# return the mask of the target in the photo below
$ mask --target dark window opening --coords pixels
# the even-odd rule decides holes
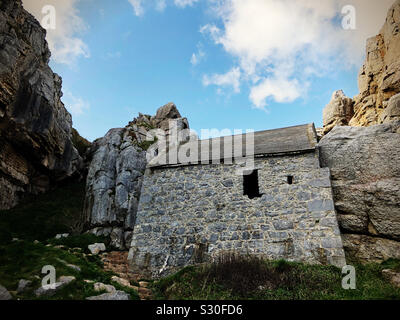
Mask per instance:
[[[290,186],[291,185],[294,183],[294,177],[292,176],[288,176],[287,178],[287,182]]]
[[[259,191],[258,170],[254,170],[251,174],[245,175],[243,177],[243,181],[244,195],[246,195],[251,199],[258,198],[262,196]]]

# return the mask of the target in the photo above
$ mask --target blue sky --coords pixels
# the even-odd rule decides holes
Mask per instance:
[[[366,38],[378,33],[391,0],[380,6],[376,22],[370,23],[374,5],[353,1],[357,12],[357,30],[345,30],[341,27],[343,2],[336,0],[322,5],[316,1],[309,8],[297,0],[254,0],[251,6],[248,1],[182,0],[130,0],[69,0],[62,4],[55,2],[59,28],[47,36],[53,53],[50,67],[63,78],[64,103],[73,116],[74,127],[90,141],[103,136],[109,129],[124,126],[140,112],[153,115],[160,106],[172,101],[177,105],[182,115],[188,118],[191,128],[199,133],[202,128],[262,130],[315,122],[316,126],[322,126],[322,110],[329,101],[334,90],[342,89],[350,97],[358,94],[357,75],[362,63]],[[24,5],[40,20],[41,0],[24,0]]]

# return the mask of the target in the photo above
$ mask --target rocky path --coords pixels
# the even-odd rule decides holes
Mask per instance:
[[[116,251],[102,254],[101,259],[104,264],[104,269],[118,274],[118,277],[113,277],[113,281],[114,281],[124,286],[130,287],[138,292],[139,296],[141,300],[152,300],[152,292],[148,287],[149,283],[145,281],[140,281],[142,278],[140,274],[136,274],[129,271],[128,261],[127,263],[128,252],[122,252]],[[138,284],[136,285],[131,285],[131,281]]]

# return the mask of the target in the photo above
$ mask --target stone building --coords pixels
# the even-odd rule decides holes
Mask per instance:
[[[232,152],[217,148],[210,148],[207,153],[209,162],[204,159],[204,145],[224,145],[225,140],[243,141],[239,149],[248,150],[247,134],[195,142],[203,147],[198,153],[203,161],[187,163],[166,160],[159,162],[150,161],[145,172],[133,236],[128,259],[133,270],[154,277],[164,276],[184,266],[210,261],[225,253],[253,254],[267,258],[342,266],[346,263],[333,200],[329,168],[320,168],[317,138],[314,124],[257,132],[253,139],[253,154],[246,154],[248,160],[250,155],[255,161],[250,169],[243,158],[231,158]]]

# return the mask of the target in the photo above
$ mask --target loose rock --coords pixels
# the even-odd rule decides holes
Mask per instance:
[[[126,293],[123,291],[115,291],[117,292],[107,293],[98,296],[94,296],[86,298],[86,300],[104,300],[108,301],[115,300],[119,301],[126,300],[130,300],[130,295]]]
[[[21,279],[18,284],[17,293],[20,294],[26,291],[31,286],[32,282],[33,281],[22,279]]]
[[[35,291],[35,295],[38,297],[45,296],[54,296],[58,291],[66,286],[72,282],[76,280],[76,278],[72,276],[61,276],[58,281],[54,284],[46,285],[39,288]]]
[[[11,300],[12,298],[11,294],[10,294],[6,288],[0,285],[0,300]]]
[[[106,247],[104,243],[94,243],[96,244],[89,245],[88,248],[90,252],[94,255],[98,255],[101,252],[106,251]]]

